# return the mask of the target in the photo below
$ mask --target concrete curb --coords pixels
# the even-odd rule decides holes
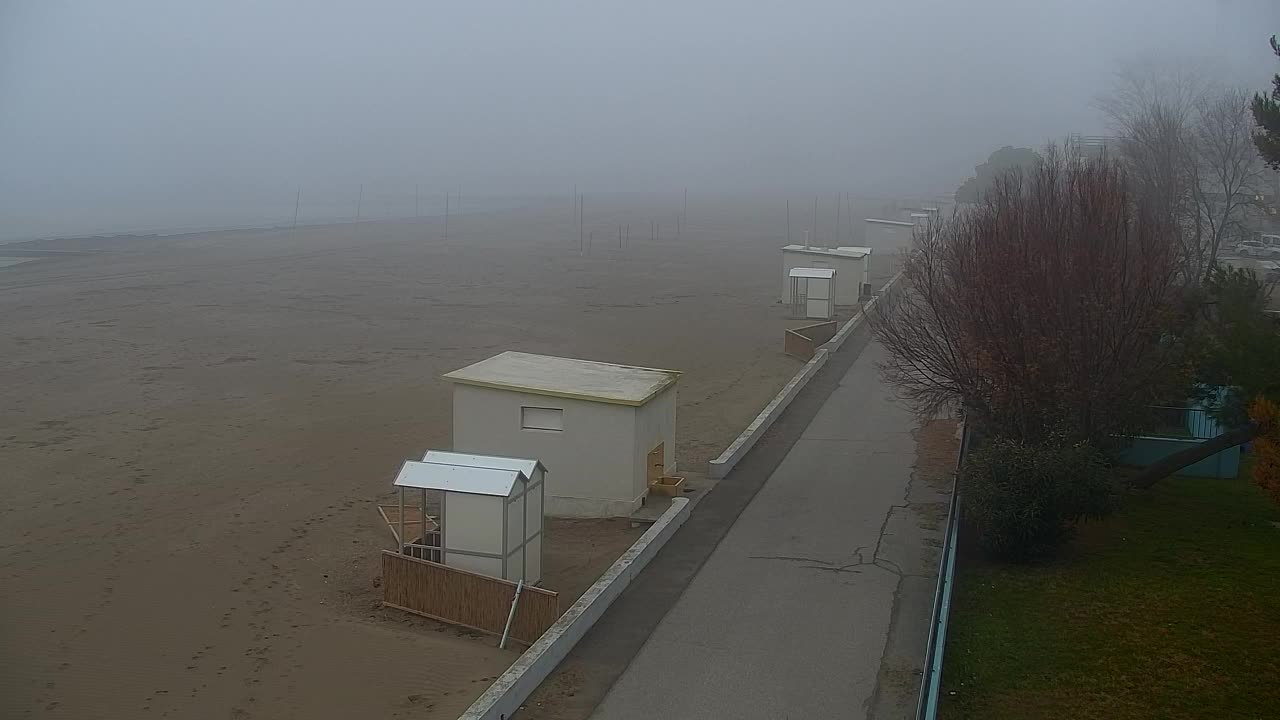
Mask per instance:
[[[854,317],[849,320],[831,340],[819,347],[813,358],[805,364],[735,440],[715,459],[709,462],[709,475],[714,478],[724,478],[747,453],[812,377],[826,362],[829,353],[838,351],[855,330],[865,324],[867,312],[873,308],[880,298],[876,297],[867,303]],[[900,271],[881,288],[881,294],[887,294],[902,276]]]
[[[673,498],[671,507],[531,646],[460,716],[459,720],[507,720],[553,670],[664,545],[689,516],[690,502],[687,498]]]
[[[826,348],[834,339],[817,350],[815,354],[755,418],[741,434],[723,451],[721,455],[709,463],[709,475],[714,478],[724,478],[747,453],[819,369],[825,365],[830,351]]]

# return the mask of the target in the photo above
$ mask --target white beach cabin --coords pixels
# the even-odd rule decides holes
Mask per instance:
[[[601,517],[629,516],[642,505],[652,479],[675,472],[675,421],[678,372],[508,351],[443,376],[454,383],[453,404],[454,451],[539,458],[555,469],[547,479],[546,504],[548,516]]]
[[[849,306],[858,303],[864,288],[870,281],[869,270],[871,251],[870,247],[845,246],[834,248],[809,247],[794,244],[782,247],[783,264],[781,302],[786,305],[792,303],[792,280],[791,271],[800,268],[832,269],[841,280],[833,289],[834,305]]]
[[[791,285],[789,302],[791,306],[792,317],[828,320],[835,315],[834,295],[836,270],[828,268],[795,268],[790,271]]]
[[[405,494],[416,490],[422,493],[419,508],[428,507],[427,492],[439,493],[439,530],[429,531],[415,543],[403,543],[400,552],[484,575],[535,584],[541,580],[543,549],[543,501],[545,470],[539,461],[435,451],[428,451],[422,461],[405,461],[394,483],[399,491],[401,527],[399,537],[404,537]],[[430,528],[432,523],[424,517],[420,526]]]
[[[868,218],[864,220],[864,240],[867,244],[884,252],[892,252],[909,247],[913,237],[913,233],[916,223],[900,221]]]

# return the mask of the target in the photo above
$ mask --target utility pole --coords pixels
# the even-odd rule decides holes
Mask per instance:
[[[818,199],[815,194],[814,203],[813,219],[811,227],[813,240],[815,244],[819,241],[817,229],[818,205]]]
[[[837,192],[837,214],[835,228],[835,236],[836,245],[838,245],[840,238],[840,234],[841,204],[842,200],[841,195]]]
[[[846,206],[850,208],[849,213],[850,236],[849,237],[850,244],[853,244],[854,222],[852,214],[851,194],[846,190],[845,196],[846,202]]]

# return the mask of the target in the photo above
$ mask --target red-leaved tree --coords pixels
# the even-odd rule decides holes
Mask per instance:
[[[978,204],[918,235],[903,270],[910,289],[888,300],[872,322],[890,358],[881,366],[888,380],[924,414],[959,405],[983,431],[1033,444],[1055,438],[1104,444],[1143,425],[1150,405],[1177,395],[1187,380],[1175,329],[1179,315],[1178,250],[1167,214],[1147,211],[1135,201],[1120,163],[1105,157],[1083,160],[1051,147],[1040,167],[1004,174]]]

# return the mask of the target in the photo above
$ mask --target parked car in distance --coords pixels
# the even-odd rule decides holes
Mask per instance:
[[[1270,246],[1259,240],[1246,240],[1237,244],[1235,248],[1236,254],[1242,257],[1257,258],[1275,257],[1280,255],[1280,246]]]

